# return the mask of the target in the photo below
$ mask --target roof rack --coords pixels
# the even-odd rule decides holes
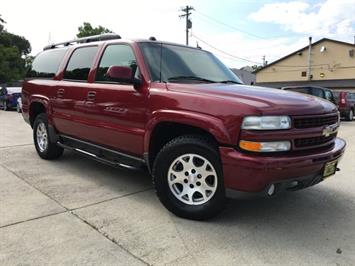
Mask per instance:
[[[117,34],[112,33],[108,33],[106,34],[96,35],[87,37],[79,38],[68,41],[52,44],[48,45],[43,48],[43,50],[47,50],[51,49],[58,48],[58,46],[64,46],[62,47],[68,46],[75,43],[86,43],[98,41],[110,40],[117,39],[121,39],[121,36]]]

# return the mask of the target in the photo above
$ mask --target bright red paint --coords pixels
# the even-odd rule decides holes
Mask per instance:
[[[337,138],[331,147],[300,151],[291,151],[282,155],[269,154],[264,156],[242,152],[238,148],[238,141],[242,138],[246,140],[292,140],[298,138],[321,136],[323,127],[261,132],[243,131],[240,126],[245,115],[288,115],[292,118],[305,115],[322,115],[337,112],[336,107],[329,102],[306,95],[273,89],[245,86],[246,85],[154,83],[150,81],[149,74],[139,47],[135,41],[116,41],[98,42],[99,49],[89,74],[88,82],[62,81],[66,63],[76,46],[71,47],[65,57],[56,76],[51,80],[32,79],[24,82],[23,91],[23,113],[25,120],[30,121],[31,105],[36,102],[43,104],[51,123],[58,132],[106,146],[142,158],[144,153],[149,153],[149,147],[152,134],[157,125],[163,122],[171,122],[193,126],[211,134],[219,143],[226,187],[246,191],[259,191],[264,189],[268,184],[290,178],[320,174],[325,162],[341,156],[344,152],[345,142]],[[114,43],[127,43],[133,48],[142,76],[142,84],[137,90],[131,85],[124,85],[95,83],[94,80],[101,55],[106,45]]]

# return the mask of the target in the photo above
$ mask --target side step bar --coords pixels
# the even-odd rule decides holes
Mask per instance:
[[[59,140],[57,141],[57,145],[63,148],[71,150],[79,153],[89,158],[91,158],[97,161],[113,167],[121,167],[131,169],[141,169],[146,166],[145,161],[142,159],[106,148],[101,146],[84,141],[80,140],[67,136],[61,135]]]

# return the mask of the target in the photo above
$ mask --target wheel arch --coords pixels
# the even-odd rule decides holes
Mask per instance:
[[[230,143],[230,137],[221,120],[212,116],[196,113],[192,113],[184,111],[176,111],[164,110],[153,113],[152,118],[148,124],[144,140],[144,150],[145,160],[150,170],[157,154],[162,147],[171,140],[182,135],[199,135],[204,137],[216,146],[220,144],[225,144]]]
[[[43,97],[37,97],[39,98],[34,98],[31,102],[29,108],[29,118],[31,127],[32,127],[37,115],[38,115],[41,113],[47,113],[48,115],[49,105],[49,101],[47,98]]]

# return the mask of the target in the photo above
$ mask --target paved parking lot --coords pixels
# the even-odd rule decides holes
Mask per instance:
[[[32,141],[32,131],[17,112],[0,112],[0,265],[46,265],[50,264],[121,265],[161,264],[178,265],[196,264],[227,265],[253,264],[306,265],[355,265],[355,122],[342,122],[340,134],[348,143],[346,154],[340,164],[341,172],[315,187],[303,191],[280,194],[277,198],[267,199],[258,196],[241,195],[239,199],[230,201],[225,211],[217,218],[202,223],[178,218],[168,212],[157,200],[148,174],[137,171],[111,168],[67,151],[59,161],[43,161],[37,156]]]

